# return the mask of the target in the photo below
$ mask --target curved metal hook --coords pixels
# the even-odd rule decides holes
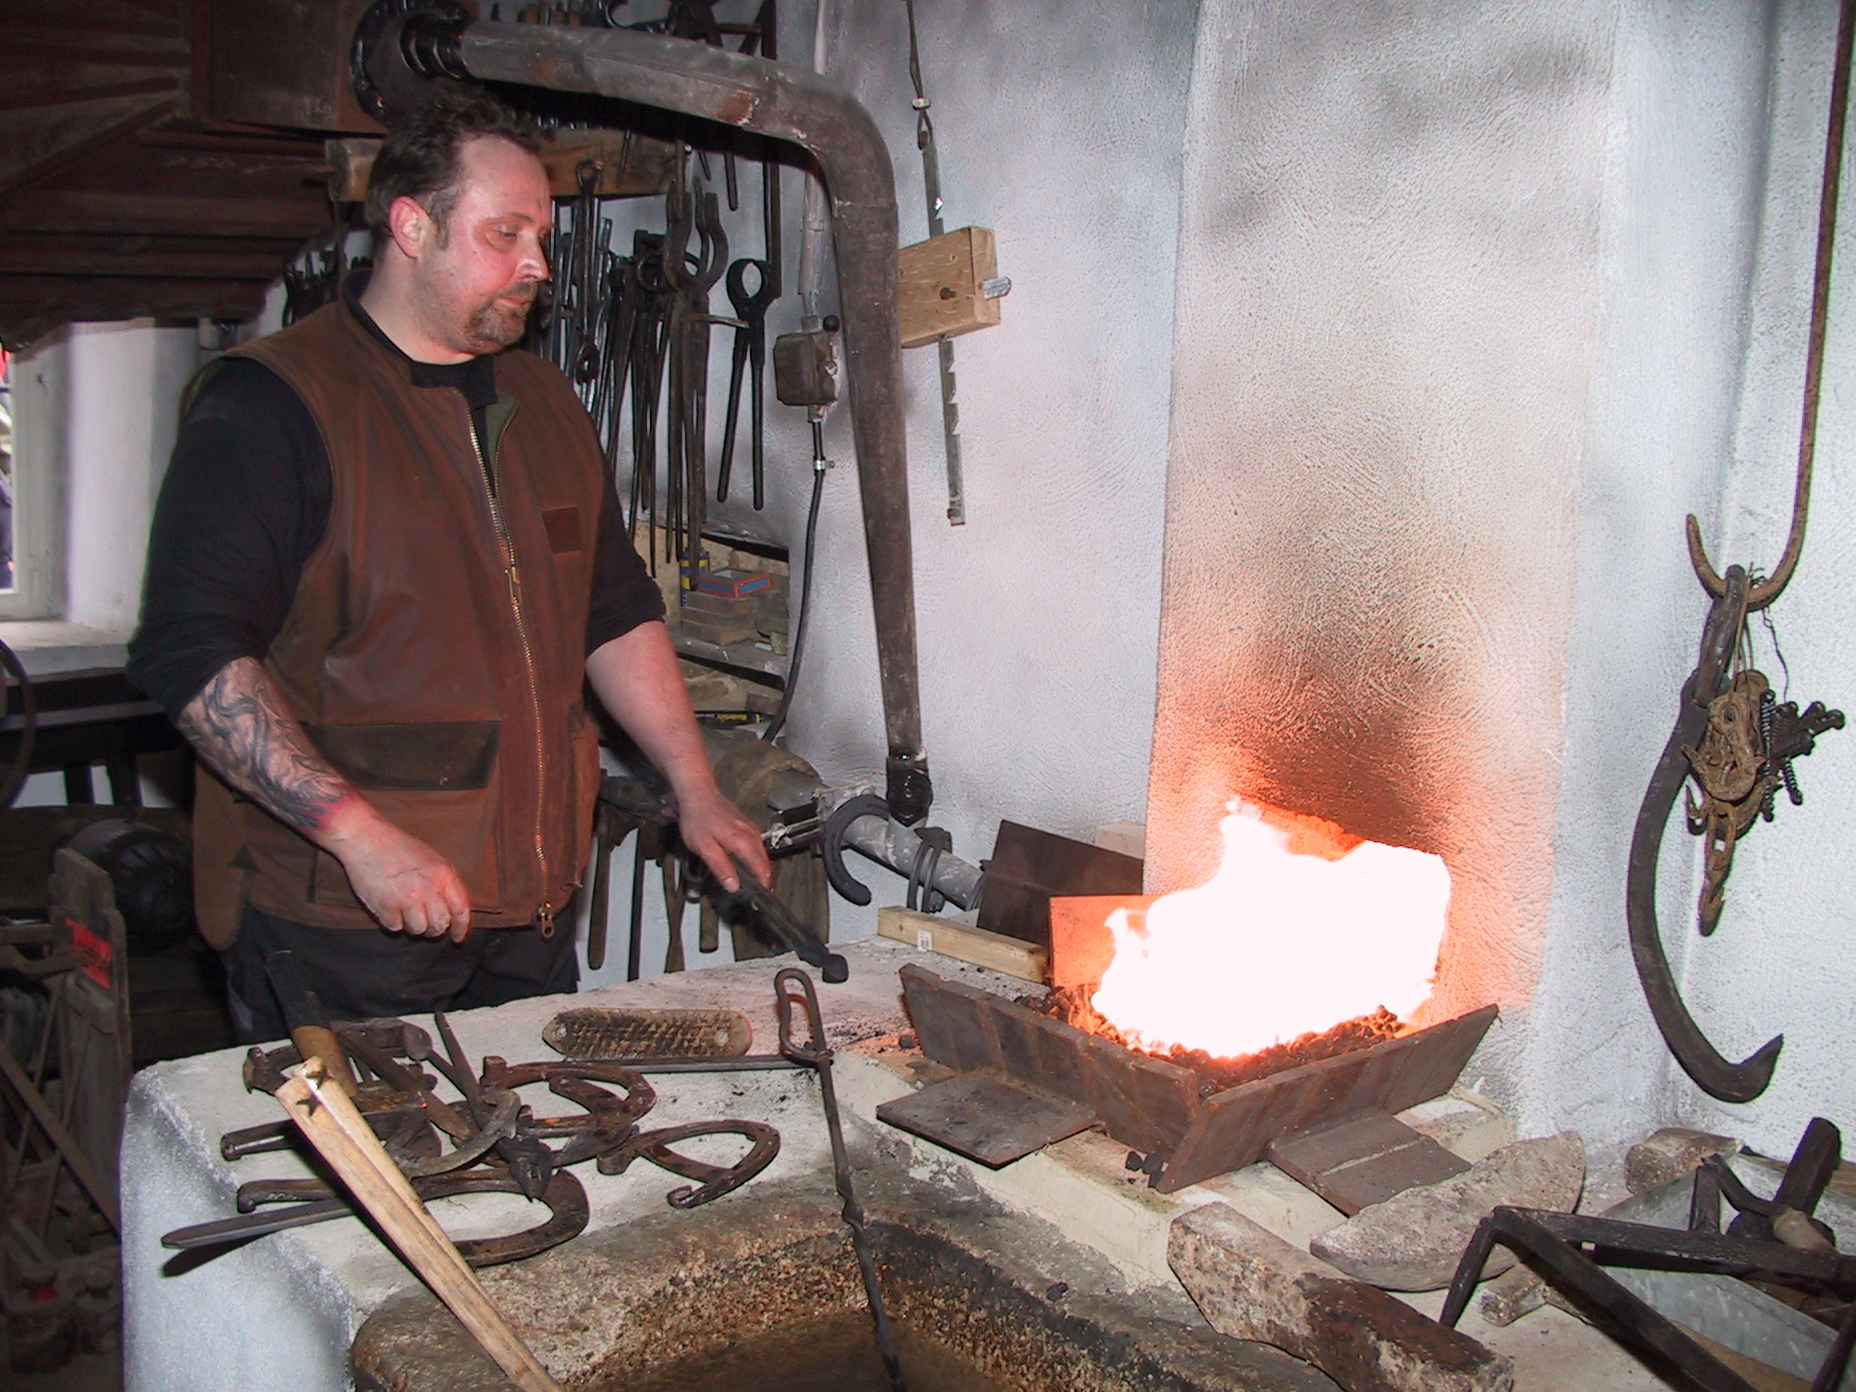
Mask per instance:
[[[1765,608],[1784,590],[1798,562],[1804,538],[1814,460],[1816,428],[1821,389],[1830,290],[1851,71],[1852,46],[1856,36],[1856,0],[1844,0],[1841,6],[1822,184],[1806,374],[1791,528],[1782,558],[1771,574],[1751,586],[1745,605],[1750,612]],[[1686,519],[1687,543],[1694,572],[1712,598],[1721,599],[1727,594],[1727,581],[1710,565],[1695,515]]]
[[[1665,827],[1690,768],[1683,749],[1697,746],[1708,724],[1710,702],[1728,686],[1730,661],[1748,608],[1748,584],[1745,569],[1733,565],[1724,579],[1725,593],[1714,603],[1705,626],[1698,665],[1683,689],[1678,717],[1644,796],[1633,833],[1627,879],[1626,909],[1632,955],[1653,1017],[1674,1057],[1700,1088],[1724,1102],[1748,1102],[1762,1094],[1769,1084],[1785,1037],[1778,1035],[1737,1065],[1715,1050],[1689,1013],[1671,971],[1662,944],[1655,903],[1657,868]]]

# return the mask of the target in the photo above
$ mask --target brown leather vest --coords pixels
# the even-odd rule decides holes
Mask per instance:
[[[333,504],[326,536],[304,566],[291,608],[263,666],[317,747],[392,823],[432,845],[456,866],[471,896],[474,926],[521,926],[561,910],[578,884],[598,783],[597,733],[582,704],[585,635],[604,474],[591,423],[563,375],[533,355],[513,350],[496,359],[499,399],[486,413],[497,495],[490,496],[462,392],[412,385],[407,365],[339,302],[234,353],[264,363],[297,392],[322,432],[333,471]],[[336,928],[374,927],[338,861],[202,770],[195,810],[196,893],[201,931],[216,945],[232,941],[243,902],[293,922]]]

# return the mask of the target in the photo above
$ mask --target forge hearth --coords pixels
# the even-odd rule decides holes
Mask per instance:
[[[909,965],[900,970],[906,1006],[926,1056],[961,1073],[991,1073],[1088,1107],[1110,1136],[1148,1156],[1153,1186],[1164,1193],[1261,1160],[1272,1141],[1374,1112],[1396,1113],[1441,1095],[1451,1087],[1498,1012],[1493,1006],[1402,1036],[1226,1087],[1218,1077],[1138,1052],[1011,1001]]]
[[[1321,1033],[1313,1033],[1236,1058],[1216,1057],[1204,1050],[1175,1045],[1166,1050],[1142,1048],[1126,1039],[1112,1022],[1095,1010],[1090,998],[1095,989],[1094,985],[1054,989],[1041,1001],[1031,997],[1018,997],[1017,1003],[1142,1054],[1186,1068],[1200,1076],[1200,1096],[1208,1098],[1218,1092],[1280,1072],[1386,1042],[1405,1033],[1402,1022],[1387,1009],[1339,1024]]]

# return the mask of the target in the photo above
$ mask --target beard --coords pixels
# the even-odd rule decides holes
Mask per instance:
[[[481,355],[498,352],[519,342],[526,335],[528,318],[539,290],[540,281],[526,280],[517,283],[473,308],[466,318],[462,331],[463,347],[474,354]]]

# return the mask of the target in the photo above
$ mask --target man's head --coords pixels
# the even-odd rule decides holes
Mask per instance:
[[[506,347],[521,339],[529,309],[548,274],[545,243],[553,224],[548,176],[538,156],[540,133],[533,125],[485,95],[469,92],[442,97],[384,140],[371,172],[365,212],[374,235],[377,285],[413,316],[423,336],[451,351],[476,355]]]

